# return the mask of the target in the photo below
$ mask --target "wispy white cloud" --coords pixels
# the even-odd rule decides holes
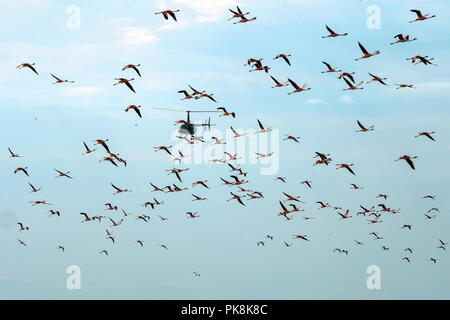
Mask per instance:
[[[206,23],[215,21],[224,16],[228,13],[228,9],[236,6],[237,2],[233,0],[178,0],[174,0],[174,3],[183,5],[193,10],[199,14],[195,19],[196,22]]]
[[[449,90],[450,88],[450,82],[428,82],[430,83],[426,83],[418,84],[417,87],[422,90],[426,90],[430,89],[435,90]]]
[[[135,21],[135,19],[131,17],[116,17],[118,18],[113,18],[108,20],[107,23],[115,25],[121,25],[131,23]]]
[[[122,39],[118,41],[120,44],[129,45],[140,45],[153,42],[157,40],[157,37],[151,33],[150,29],[145,27],[124,27],[119,30],[119,37]]]
[[[8,4],[21,5],[21,4],[25,5],[44,6],[50,5],[51,4],[47,1],[41,0],[0,0],[0,3],[4,4]]]
[[[323,104],[327,103],[322,99],[318,98],[314,98],[310,99],[304,102],[306,104]]]
[[[189,25],[189,21],[185,20],[181,21],[183,22],[173,22],[165,24],[159,27],[158,30],[164,31],[168,31],[173,30],[180,29],[184,28]]]
[[[354,102],[353,98],[350,96],[346,95],[339,97],[339,100],[341,103],[350,104]]]
[[[64,94],[71,96],[89,96],[101,94],[106,92],[106,89],[101,87],[71,87],[73,88],[69,88],[65,89]]]
[[[219,19],[218,18],[217,16],[206,16],[200,15],[195,18],[195,21],[201,23],[208,23],[213,22]]]

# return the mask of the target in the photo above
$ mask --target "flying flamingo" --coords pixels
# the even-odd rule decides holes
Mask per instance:
[[[214,145],[221,144],[226,144],[226,142],[222,141],[224,140],[216,137],[210,137],[215,140],[215,141]]]
[[[245,180],[240,180],[237,176],[233,175],[229,176],[231,177],[236,181],[231,184],[235,185],[239,185],[249,182]]]
[[[354,171],[349,167],[353,166],[353,164],[347,164],[343,163],[341,164],[336,164],[337,168],[336,169],[344,168],[348,170],[351,174],[355,175]]]
[[[224,152],[224,154],[228,156],[228,160],[226,161],[235,161],[239,159],[241,159],[241,157],[238,158],[237,156],[239,155],[236,153],[233,155],[227,152]]]
[[[252,193],[247,193],[247,196],[250,198],[247,200],[255,199],[259,199],[264,198],[260,192],[254,192]]]
[[[50,215],[48,216],[53,216],[55,215],[59,217],[60,217],[61,213],[60,215],[60,211],[56,210],[58,211],[51,210],[49,211]]]
[[[10,158],[21,158],[21,156],[17,154],[14,153],[11,149],[12,148],[8,148],[8,150],[10,153]]]
[[[417,137],[424,136],[428,138],[433,141],[435,141],[435,140],[432,136],[432,134],[436,133],[433,131],[431,132],[419,132],[417,136],[414,137]]]
[[[29,227],[24,227],[22,223],[20,222],[18,223],[17,223],[20,227],[19,231],[28,230],[29,230]]]
[[[58,174],[58,175],[54,177],[56,178],[61,177],[65,177],[70,179],[74,179],[72,177],[68,175],[71,172],[69,171],[65,173],[63,173],[63,172],[56,169],[54,169]]]
[[[79,214],[82,215],[86,218],[82,221],[82,223],[85,222],[91,221],[94,219],[90,217],[85,213],[83,212]]]
[[[122,71],[125,71],[127,69],[131,69],[135,70],[135,71],[139,76],[140,78],[141,76],[140,72],[137,67],[141,66],[139,65],[141,64],[135,64],[137,65],[131,64],[129,64],[125,66],[122,69]]]
[[[187,215],[189,215],[188,219],[189,218],[197,218],[201,216],[199,216],[198,214],[197,216],[198,212],[193,212],[195,213],[190,212],[186,212]]]
[[[110,152],[110,150],[107,144],[105,143],[110,140],[108,139],[103,140],[101,139],[96,139],[98,140],[94,140],[94,145],[102,145],[109,154]]]
[[[263,58],[260,59],[250,58],[248,59],[246,64],[244,64],[244,66],[251,65],[253,63],[261,65],[261,60],[262,62]]]
[[[394,42],[390,43],[392,45],[398,43],[411,42],[417,40],[417,38],[411,39],[410,40],[409,35],[404,36],[401,34],[399,34],[393,37],[398,39],[398,40]]]
[[[344,77],[344,81],[347,83],[348,87],[348,88],[343,89],[344,91],[349,90],[359,90],[357,89],[361,90],[365,88],[362,87],[358,87],[361,86],[363,83],[363,81],[360,81],[358,84],[354,85],[349,81],[345,78]]]
[[[248,134],[248,132],[246,132],[242,134],[238,133],[237,131],[233,129],[234,128],[230,126],[230,128],[234,135],[233,137],[236,138],[244,136]]]
[[[271,78],[275,83],[277,85],[270,87],[273,88],[288,86],[289,85],[289,81],[287,81],[283,83],[281,83],[276,79],[272,76],[270,75]]]
[[[429,56],[422,56],[418,55],[410,58],[405,59],[407,60],[411,60],[412,63],[417,65],[418,64],[422,63],[425,65],[429,65],[438,66],[430,61],[434,60],[434,58],[429,58]]]
[[[114,194],[114,195],[120,193],[127,192],[131,192],[131,190],[125,189],[121,189],[117,187],[113,184],[111,182],[111,186],[117,191]]]
[[[46,202],[45,200],[41,201],[42,200],[39,200],[35,201],[30,201],[31,204],[32,202],[32,206],[41,205],[39,204],[46,205],[51,205],[51,204]]]
[[[331,65],[324,61],[322,61],[323,65],[324,63],[328,69],[328,70],[320,72],[323,73],[327,73],[340,72],[343,70],[337,70],[337,68],[335,68],[331,67]]]
[[[179,181],[182,182],[180,175],[181,172],[189,170],[189,168],[184,169],[180,169],[172,168],[174,169],[165,170],[170,172],[168,173],[171,174],[175,174]]]
[[[131,84],[130,85],[130,81],[132,81],[135,79],[133,78],[129,79],[123,78],[116,78],[114,79],[118,81],[118,82],[112,85],[115,86],[116,86],[116,85],[124,83],[129,89],[135,93],[135,91]]]
[[[290,210],[290,213],[300,212],[301,211],[305,211],[305,210],[298,207],[294,204],[290,204],[288,205],[294,209]]]
[[[34,193],[39,191],[43,188],[42,187],[36,188],[30,183],[28,183],[29,185],[32,189],[31,193]]]
[[[206,182],[209,180],[198,180],[200,181],[196,181],[191,184],[194,186],[199,184],[203,186],[204,186],[204,187],[209,189],[209,188],[206,184]]]
[[[416,156],[403,155],[401,156],[396,160],[394,161],[405,160],[412,169],[415,170],[415,167],[413,162],[412,159],[416,159],[418,157]]]
[[[180,100],[186,100],[194,98],[194,94],[190,94],[185,90],[179,90],[178,93],[181,93],[185,95],[185,97]]]
[[[246,16],[241,16],[241,19],[238,21],[233,23],[233,24],[244,23],[256,20],[256,17],[248,18],[244,17]]]
[[[347,210],[346,209],[346,213],[344,214],[337,212],[342,218],[343,219],[347,219],[352,217],[353,216],[349,216],[349,212],[351,211]]]
[[[259,65],[255,65],[255,68],[251,70],[249,70],[249,72],[260,71],[266,71],[264,72],[268,73],[268,70],[271,69],[270,67],[266,66]]]
[[[376,55],[380,54],[380,51],[376,51],[372,53],[369,53],[363,45],[362,45],[359,41],[358,44],[360,48],[364,55],[359,58],[355,59],[355,61],[358,61],[362,59],[366,59]]]
[[[417,88],[413,86],[415,85],[405,84],[394,84],[398,87],[395,89],[407,88],[411,88],[415,89]]]
[[[360,208],[364,210],[361,212],[357,212],[357,215],[363,214],[365,216],[366,213],[370,213],[369,214],[373,212],[374,208],[373,206],[369,209],[366,208],[361,205],[360,204]]]
[[[192,201],[196,201],[207,200],[207,198],[203,198],[193,194],[191,195],[195,198],[193,199],[192,200]]]
[[[292,235],[295,237],[292,239],[301,239],[306,241],[310,241],[311,240],[307,239],[307,235],[303,235],[296,234]]]
[[[114,206],[110,203],[106,203],[105,206],[109,207],[104,210],[111,210],[109,211],[114,210],[118,210],[118,207],[116,206]]]
[[[17,172],[22,172],[27,176],[29,177],[29,175],[27,171],[27,167],[21,168],[23,167],[19,167],[14,170],[14,174],[19,173]]]
[[[287,209],[281,201],[279,201],[279,203],[281,207],[284,210],[278,214],[284,216],[285,216],[291,212],[291,211]]]
[[[69,83],[73,83],[76,81],[67,80],[63,80],[54,75],[55,74],[50,73],[53,78],[55,78],[56,82],[55,82],[52,84],[65,83],[63,82]]]
[[[203,97],[207,97],[208,98],[212,101],[217,103],[217,101],[211,96],[213,96],[212,92],[211,94],[205,93],[204,92],[200,94],[196,96],[195,95],[195,99],[199,99]]]
[[[346,77],[350,79],[354,84],[355,82],[353,75],[356,73],[354,72],[350,72],[352,73],[346,72],[342,72],[337,78],[337,79],[341,79]]]
[[[283,201],[285,202],[290,201],[303,202],[299,200],[300,196],[296,196],[296,197],[290,195],[282,191],[282,192],[287,198],[287,199]]]
[[[371,223],[372,224],[379,223],[383,222],[383,220],[379,220],[380,216],[381,218],[381,213],[380,215],[376,216],[376,218],[372,220],[368,220],[370,224]],[[381,239],[383,238],[376,237],[377,241],[379,239]]]
[[[367,82],[368,83],[374,82],[378,82],[386,86],[389,86],[383,81],[387,79],[388,78],[382,78],[374,75],[370,73],[368,74],[372,77],[371,81]]]
[[[26,247],[27,246],[26,243],[19,239],[16,240],[18,240],[20,245],[22,245]]]
[[[218,107],[217,110],[219,110],[223,111],[223,114],[219,115],[222,116],[229,116],[231,115],[234,119],[235,117],[235,113],[233,112],[227,112],[227,110],[223,107]]]
[[[292,242],[291,244],[284,241],[285,246],[287,247],[291,247],[292,246]]]
[[[156,152],[162,150],[166,151],[168,154],[172,156],[171,151],[170,153],[169,148],[173,147],[171,146],[156,146],[154,147],[155,151]]]
[[[112,223],[111,227],[115,227],[121,225],[121,224],[123,221],[123,220],[122,218],[119,222],[115,222],[113,219],[109,218],[109,219]]]
[[[269,132],[273,130],[270,128],[264,128],[264,127],[259,119],[257,119],[258,124],[260,128],[260,130],[256,132],[256,134]]]
[[[322,209],[325,208],[330,207],[329,203],[324,203],[321,201],[317,201],[315,202],[319,204],[322,206],[318,209]]]
[[[292,56],[289,54],[278,54],[272,59],[275,60],[281,58],[290,66],[291,66],[289,59],[286,57]]]
[[[273,152],[272,152],[265,154],[255,152],[256,156],[257,155],[256,159],[264,158],[268,157],[270,157],[275,153]]]
[[[128,112],[130,110],[134,110],[141,119],[142,117],[141,113],[139,109],[140,108],[141,108],[140,104],[139,106],[133,105],[129,105],[125,110],[125,112]]]
[[[244,196],[240,196],[235,194],[232,192],[229,193],[232,195],[232,198],[231,198],[226,201],[237,200],[241,205],[245,206],[245,204],[243,203],[241,198],[245,197],[245,194]]]
[[[348,34],[349,33],[339,34],[335,32],[327,25],[325,25],[327,30],[328,30],[329,34],[330,35],[324,36],[321,37],[324,38],[331,38],[341,36],[347,36]]]
[[[305,180],[300,183],[302,184],[306,184],[309,188],[313,188],[311,186],[312,181]]]
[[[159,12],[155,12],[155,14],[162,14],[166,21],[167,20],[169,19],[169,14],[173,19],[173,20],[177,21],[177,19],[175,13],[175,12],[179,12],[181,10],[166,10]]]
[[[365,132],[372,131],[374,130],[374,126],[366,127],[363,125],[362,124],[358,119],[357,122],[358,126],[362,129],[355,131],[358,132]]]
[[[310,90],[312,88],[306,88],[307,86],[306,82],[302,87],[301,87],[297,85],[294,81],[288,78],[289,83],[294,87],[294,91],[288,93],[288,95],[299,92]]]
[[[296,142],[297,143],[301,143],[297,140],[300,139],[300,137],[296,137],[289,135],[285,134],[286,138],[282,139],[285,140],[292,140]]]
[[[164,192],[164,190],[158,187],[151,183],[149,184],[155,189],[151,191],[154,192],[159,191]]]
[[[35,73],[38,75],[38,73],[34,67],[32,67],[36,64],[34,63],[23,63],[19,65],[15,68],[23,69],[22,68],[26,67],[30,69]]]
[[[237,10],[237,12],[231,9],[228,10],[233,13],[233,16],[232,17],[228,19],[228,21],[232,20],[234,18],[241,18],[246,16],[244,15],[247,15],[251,12],[242,13],[241,9],[238,7],[240,6],[236,6]]]
[[[100,162],[105,161],[109,161],[111,163],[115,166],[118,167],[118,166],[112,157],[103,157],[103,159],[98,161]]]
[[[420,10],[413,9],[409,10],[417,15],[417,18],[413,20],[409,21],[409,23],[420,21],[423,21],[429,19],[434,18],[437,16],[435,15],[429,16],[431,15],[427,14],[423,15]]]
[[[83,142],[84,146],[86,150],[87,151],[83,153],[83,155],[86,154],[88,154],[93,152],[97,149],[95,148],[91,150],[83,140]]]

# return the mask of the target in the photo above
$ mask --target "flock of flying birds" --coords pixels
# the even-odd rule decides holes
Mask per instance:
[[[236,202],[237,206],[246,207],[246,201],[264,199],[262,191],[245,188],[247,173],[238,165],[239,155],[225,152],[224,158],[210,159],[211,163],[222,163],[229,168],[230,178],[220,178],[222,184],[234,188],[226,202]],[[389,214],[398,214],[401,209],[391,209],[383,202],[389,197],[385,194],[379,194],[376,198],[381,199],[377,205],[369,206],[360,205],[360,209],[352,215],[350,209],[344,209],[324,201],[317,201],[318,209],[322,210],[328,208],[335,211],[343,221],[356,216],[368,217],[368,223],[375,225],[383,222],[383,217]],[[281,210],[278,215],[288,222],[298,215],[306,221],[314,218],[299,213],[304,211],[299,195],[291,194],[282,191],[283,198],[278,201]],[[105,237],[115,243],[115,236],[111,229],[119,227],[132,216],[123,209],[120,209],[122,217],[118,218],[106,215],[91,215],[85,212],[80,213],[82,223],[108,221]],[[342,90],[362,90],[364,81],[355,82],[355,72],[346,72],[323,61],[326,68],[322,73],[339,73],[338,79],[343,79],[348,87]],[[100,161],[107,162],[116,167],[120,165],[127,166],[127,161],[118,154],[111,152],[108,139],[95,139],[92,143],[106,153]],[[184,96],[181,100],[207,98],[214,102],[213,94],[198,90],[189,85],[189,89],[177,91]],[[160,186],[150,183],[153,192],[163,195],[190,190],[186,185],[181,187],[174,183],[164,186]],[[206,197],[199,195],[201,191],[211,188],[209,180],[197,180],[190,183],[194,190],[192,201],[208,201]],[[272,89],[292,85],[293,91],[287,94],[299,93],[310,89],[306,83],[300,86],[289,77],[286,82],[281,82],[269,75],[275,84]],[[172,150],[172,146],[154,146],[154,152],[164,151],[175,162],[181,163],[186,156],[179,150]],[[271,68],[262,63],[263,59],[249,58],[244,66],[250,66],[250,72],[261,71],[268,73]],[[313,166],[329,166],[333,160],[330,154],[322,152],[315,152]],[[256,17],[246,18],[249,12],[243,13],[238,6],[235,10],[229,9],[232,15],[229,20],[239,19],[236,23],[252,22]],[[407,59],[414,64],[435,65],[431,57],[417,55]],[[185,175],[189,168],[173,168],[167,170],[168,175],[174,175],[181,184]],[[380,54],[380,51],[369,52],[364,45],[358,42],[363,55],[354,60],[368,59]],[[399,34],[394,37],[396,41],[389,44],[400,44],[419,40],[408,35]],[[423,14],[418,10],[411,10],[417,17],[409,23],[428,20],[436,17],[435,15]],[[411,169],[415,170],[414,160],[419,157],[413,155],[402,155],[394,161],[404,160]],[[147,201],[142,205],[156,211],[158,206],[164,205],[165,201],[157,200],[155,195],[151,201]],[[335,169],[343,169],[353,176],[357,175],[351,163],[337,163]],[[204,137],[192,135],[182,137],[188,144],[205,143]],[[125,84],[132,92],[136,92],[130,82],[136,79],[119,77],[113,85]],[[349,33],[337,33],[326,24],[326,29],[329,34],[321,38],[330,38],[345,37]],[[167,21],[170,17],[177,22],[176,12],[181,10],[165,10],[154,14],[162,14]],[[386,78],[369,73],[371,80],[366,83],[375,82],[387,87]],[[366,133],[374,130],[374,125],[367,126],[357,120],[358,133]],[[131,70],[140,78],[140,64],[130,64],[123,67],[122,71]],[[403,261],[411,263],[414,248],[404,248]],[[257,119],[259,129],[254,134],[266,134],[272,130]],[[270,241],[274,240],[274,236],[267,234],[264,240],[255,240],[257,247],[263,247]],[[111,183],[111,187],[115,194],[133,192],[128,189]],[[281,59],[291,67],[290,54],[279,53],[272,60]],[[54,169],[57,174],[54,178],[72,179],[70,172]],[[125,109],[126,113],[131,110],[142,118],[141,106],[131,105]],[[424,137],[435,143],[433,132],[422,131],[415,137]],[[434,219],[439,209],[434,207],[424,214],[425,219]],[[23,63],[16,68],[28,68],[38,75],[35,63]],[[313,241],[308,235],[294,233],[293,240]],[[15,168],[14,174],[23,174],[30,178],[27,166]],[[448,243],[436,238],[436,248],[445,252]],[[84,142],[84,155],[100,151]],[[251,133],[237,131],[231,127],[234,140]],[[31,206],[53,206],[44,200],[31,201]],[[31,228],[22,221],[17,223],[19,232],[25,232]],[[55,80],[54,84],[73,83],[73,80],[64,80],[50,73]],[[300,137],[286,134],[285,140],[300,144]],[[219,107],[222,116],[236,117],[236,113],[227,111],[224,107]],[[148,223],[151,217],[145,214],[133,216],[137,220]],[[106,211],[118,212],[119,207],[110,203],[105,203]],[[200,219],[200,213],[188,211],[185,216],[190,219]],[[373,231],[368,235],[375,240],[382,240],[383,236]],[[28,183],[32,194],[38,193],[42,188]],[[349,249],[334,248],[333,252],[349,255]],[[62,216],[58,209],[49,209],[49,216]],[[305,180],[300,183],[308,188],[313,188],[313,181]],[[17,159],[22,157],[9,147],[10,157]],[[411,84],[395,84],[398,88],[416,88]],[[222,139],[212,137],[214,144],[225,144]],[[258,158],[271,157],[273,152],[265,154],[257,153]],[[294,243],[284,239],[282,245],[290,248]],[[434,201],[435,195],[424,195],[422,199]],[[412,225],[406,223],[400,227],[406,230],[412,230]],[[109,250],[100,248],[99,254],[109,255]],[[365,245],[363,241],[354,239],[355,246]],[[138,238],[135,243],[144,248],[144,241]],[[427,259],[435,264],[439,259],[434,256]],[[157,220],[166,221],[167,217],[158,214]],[[276,177],[275,180],[285,183],[286,177]],[[359,185],[352,184],[350,189],[363,189]],[[25,241],[18,239],[20,246],[28,246]],[[64,253],[65,247],[60,243],[57,248]],[[165,250],[170,249],[162,242],[159,247]],[[381,250],[390,250],[390,248],[382,245]],[[177,124],[185,123],[185,120],[177,120]],[[192,272],[196,277],[201,275],[197,272]]]

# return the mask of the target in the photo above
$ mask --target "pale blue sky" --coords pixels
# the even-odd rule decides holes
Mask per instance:
[[[227,9],[239,4],[233,0],[101,1],[0,0],[0,74],[0,93],[3,109],[0,167],[2,180],[0,191],[0,298],[129,299],[350,299],[449,298],[449,260],[446,253],[437,249],[439,238],[447,241],[449,224],[447,199],[449,174],[444,161],[450,155],[448,102],[450,89],[448,56],[450,7],[446,1],[320,1],[300,0],[239,2],[242,9],[258,19],[249,23],[233,25]],[[211,191],[198,187],[176,194],[155,194],[166,203],[153,211],[140,206],[154,197],[148,182],[161,186],[178,181],[164,171],[174,165],[163,152],[155,153],[152,146],[172,144],[173,123],[180,115],[150,109],[156,107],[215,109],[218,104],[237,113],[236,119],[211,116],[219,131],[229,128],[256,129],[256,118],[280,133],[301,136],[301,144],[280,140],[278,175],[288,178],[286,185],[260,173],[260,164],[242,164],[250,183],[245,187],[262,191],[265,199],[248,201],[245,208],[228,201],[230,188],[222,185],[219,177],[228,177],[228,167],[220,164],[180,165],[191,169],[183,175],[184,187],[199,179],[208,179]],[[150,214],[148,225],[129,216],[116,232],[116,245],[104,237],[108,221],[81,224],[80,211],[95,215],[120,216],[103,210],[108,201],[133,214]],[[322,60],[356,75],[356,80],[370,81],[369,72],[388,78],[387,83],[414,83],[419,89],[397,89],[372,83],[355,92],[341,91],[347,86],[333,74],[323,74]],[[288,76],[299,84],[308,83],[312,90],[287,96],[292,87],[271,89],[272,81],[264,72],[250,72],[243,65],[249,57],[263,58],[273,76],[283,82]],[[128,168],[116,168],[100,162],[103,149],[84,157],[82,142],[100,138],[109,138],[110,148],[128,160]],[[281,191],[303,196],[305,211],[288,222],[278,216]],[[385,215],[383,224],[367,225],[367,217],[355,217],[360,204],[369,207],[380,203],[402,210],[398,215]],[[188,85],[214,93],[217,105],[208,100],[182,101],[177,91]],[[79,264],[82,274],[82,290],[66,289],[66,267]],[[366,289],[366,267],[377,264],[382,271],[381,290]],[[381,29],[371,30],[366,27],[368,5],[377,5],[381,10]],[[70,30],[66,27],[68,5],[78,5],[81,14],[80,29]],[[331,209],[317,210],[319,199],[350,210],[354,218],[344,221]],[[330,167],[312,166],[315,150],[333,155]],[[416,55],[430,55],[438,66],[413,65],[404,59]],[[364,61],[354,62],[361,54],[356,42],[361,41],[369,51],[380,50],[382,54]],[[433,20],[411,24],[413,8],[437,15]],[[112,86],[115,76],[134,77],[135,95],[124,86]],[[180,9],[177,24],[153,13],[163,8]],[[416,172],[395,159],[404,154],[417,155]],[[419,38],[415,42],[389,46],[398,32]],[[326,23],[337,32],[349,32],[346,38],[324,39]],[[39,75],[14,68],[22,62],[35,62]],[[142,78],[121,68],[128,63],[141,63]],[[143,120],[123,110],[130,104],[142,105]],[[54,179],[53,169],[70,170],[73,180]],[[343,162],[354,163],[356,178],[334,165]],[[376,127],[372,133],[357,133],[356,120]],[[134,192],[112,196],[111,182]],[[436,142],[414,136],[420,131],[435,131]],[[272,58],[279,53],[289,53],[292,67]],[[424,213],[431,207],[439,207],[436,219],[425,221]],[[401,260],[406,246],[414,248],[410,265]],[[76,83],[54,85],[50,72]],[[48,200],[52,207],[32,207],[30,200]],[[18,166],[28,166],[30,177],[12,173]],[[211,199],[197,204],[191,201],[191,192]],[[275,236],[264,248],[255,245],[268,234]],[[61,210],[61,218],[47,217],[48,208]],[[44,188],[38,194],[29,193],[28,182]],[[185,211],[199,211],[200,219],[186,219]],[[292,240],[292,234],[307,234],[311,241]],[[16,231],[19,220],[32,228],[28,231]],[[378,231],[385,240],[373,241],[369,232]],[[335,247],[349,250],[349,256],[333,254]],[[8,146],[24,158],[9,159]],[[307,189],[300,181],[313,180],[313,189]],[[381,192],[390,195],[387,201],[374,198]],[[365,187],[361,190],[349,190],[350,182]],[[402,224],[413,224],[412,231],[400,230]],[[436,195],[436,201],[421,199],[426,194]],[[17,237],[27,242],[27,249],[18,245]],[[63,255],[56,248],[61,243],[67,249]],[[103,249],[110,251],[108,258],[98,253]],[[138,239],[145,241],[142,249],[134,242]],[[157,214],[171,218],[161,223]],[[438,259],[436,266],[428,261],[431,256]],[[284,247],[283,240],[295,244],[290,248]],[[157,245],[167,243],[167,253]],[[305,222],[300,215],[316,218]],[[365,242],[360,248],[353,240]],[[391,250],[381,251],[382,244]]]

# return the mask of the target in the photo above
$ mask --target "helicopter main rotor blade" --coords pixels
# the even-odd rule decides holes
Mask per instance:
[[[163,110],[168,111],[183,112],[187,112],[204,113],[213,113],[220,112],[222,111],[217,111],[197,110],[182,110],[176,109],[162,108],[154,107],[153,109]]]
[[[186,112],[185,110],[181,110],[175,109],[164,108],[155,107],[151,109],[155,109],[169,111],[182,112]]]
[[[220,111],[199,111],[195,110],[193,111],[187,111],[185,112],[189,112],[204,113],[211,113],[222,112]]]

